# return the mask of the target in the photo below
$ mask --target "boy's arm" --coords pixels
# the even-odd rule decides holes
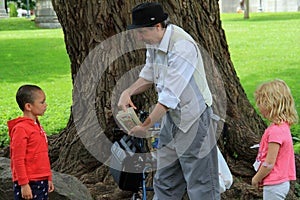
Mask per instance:
[[[14,169],[13,169],[16,173],[19,185],[24,185],[29,183],[28,177],[27,176],[25,162],[27,145],[28,137],[26,131],[22,128],[15,128],[14,132],[13,133],[11,145],[12,155],[11,153],[11,158],[13,161],[14,165]]]

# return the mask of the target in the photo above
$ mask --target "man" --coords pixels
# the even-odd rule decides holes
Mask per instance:
[[[191,200],[207,199],[211,200],[220,199],[218,176],[218,168],[216,144],[207,142],[207,138],[214,138],[214,132],[210,131],[212,114],[212,97],[207,83],[201,55],[196,43],[191,36],[179,27],[168,23],[168,14],[164,12],[162,6],[158,3],[143,3],[132,9],[132,24],[128,26],[128,29],[134,29],[137,35],[137,39],[146,43],[147,47],[146,62],[137,80],[121,94],[118,105],[121,108],[125,111],[128,106],[136,108],[130,97],[143,92],[155,84],[158,95],[158,101],[153,110],[143,124],[135,127],[130,130],[128,134],[140,137],[145,137],[147,131],[156,122],[162,118],[162,125],[157,156],[158,168],[154,180],[154,199],[164,200],[175,199],[181,200],[186,190]]]

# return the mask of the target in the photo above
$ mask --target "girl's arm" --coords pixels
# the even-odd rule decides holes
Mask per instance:
[[[280,146],[280,144],[274,142],[270,142],[269,144],[268,142],[268,150],[267,154],[266,159],[261,165],[258,171],[254,177],[252,179],[252,185],[258,188],[259,187],[259,183],[261,183],[264,178],[270,173],[273,168],[276,161],[276,160]]]

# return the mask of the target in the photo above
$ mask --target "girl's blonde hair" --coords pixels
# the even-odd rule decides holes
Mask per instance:
[[[282,80],[276,80],[264,83],[257,88],[255,92],[255,97],[256,105],[264,110],[264,114],[266,118],[276,124],[279,124],[283,122],[288,122],[290,125],[298,123],[298,117],[293,97],[289,88],[286,83]]]

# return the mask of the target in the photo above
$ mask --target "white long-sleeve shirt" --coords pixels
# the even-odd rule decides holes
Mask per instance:
[[[159,45],[147,45],[146,63],[141,72],[140,77],[155,83],[156,89],[158,93],[158,102],[166,106],[171,109],[171,114],[174,121],[180,129],[186,132],[194,122],[202,113],[206,107],[206,105],[211,106],[212,102],[212,98],[207,83],[205,76],[204,68],[200,52],[192,38],[180,28],[174,25],[168,25],[164,35]]]

